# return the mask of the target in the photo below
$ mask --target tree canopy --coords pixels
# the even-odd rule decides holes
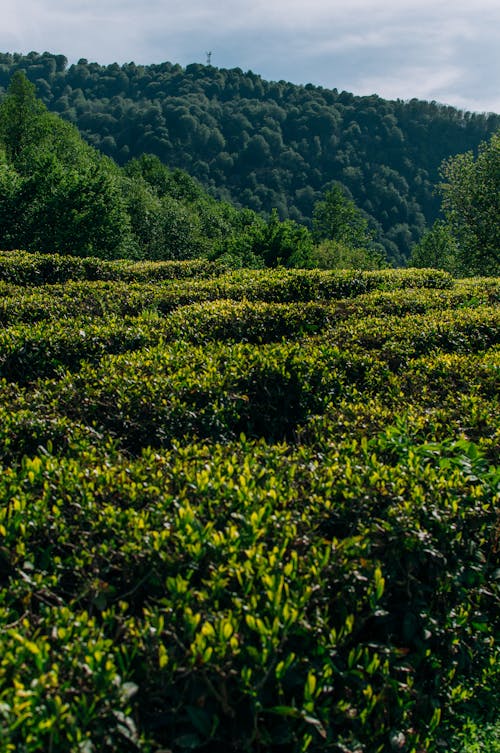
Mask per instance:
[[[0,111],[0,134],[6,153],[11,160],[16,160],[20,155],[34,140],[40,136],[41,125],[45,120],[44,116],[46,109],[41,101],[36,98],[34,86],[21,71],[16,71],[12,76],[7,95],[4,99]]]
[[[147,66],[133,64],[101,66],[83,59],[70,66],[63,56],[33,52],[26,55],[0,55],[0,88],[7,89],[12,73],[21,69],[34,84],[45,105],[79,128],[86,141],[122,165],[146,152],[155,155],[172,169],[179,168],[198,179],[212,196],[258,212],[268,218],[275,207],[281,219],[289,219],[311,226],[314,206],[337,181],[368,219],[369,226],[393,263],[403,264],[412,246],[439,215],[440,200],[434,189],[441,162],[448,156],[473,150],[500,127],[500,115],[467,113],[434,102],[388,101],[376,96],[357,97],[347,92],[311,86],[296,86],[285,81],[267,82],[254,73],[195,64],[184,67],[168,62]]]
[[[479,153],[476,159],[471,151],[446,160],[443,164],[441,174],[444,181],[440,187],[443,199],[443,208],[446,219],[457,244],[457,258],[458,268],[463,272],[469,274],[500,274],[500,130],[487,142],[483,142],[479,148]]]
[[[222,258],[230,266],[307,265],[313,242],[308,229],[292,220],[281,221],[275,211],[267,221],[252,210],[240,209],[209,196],[196,180],[178,168],[170,171],[155,155],[144,155],[128,162],[123,169],[83,141],[75,127],[51,113],[36,99],[35,88],[22,73],[16,73],[0,108],[0,233],[4,250],[16,248],[109,258],[126,257],[153,259],[188,259],[198,257]]]
[[[442,198],[443,220],[439,220],[413,249],[410,261],[416,267],[432,266],[444,269],[458,275],[500,275],[500,130],[488,141],[480,144],[477,159],[471,151],[445,160],[441,167],[442,182],[439,186]]]
[[[313,233],[316,240],[321,241],[326,239],[340,241],[354,247],[365,247],[371,243],[373,234],[368,230],[368,221],[352,200],[348,199],[340,186],[336,184],[328,191],[323,199],[316,203],[313,212]]]
[[[47,111],[43,104],[35,98],[35,88],[22,73],[17,72],[0,107],[0,143],[4,151],[4,158],[0,164],[0,182],[3,189],[0,195],[0,230],[3,248],[28,248],[81,255],[97,254],[110,258],[127,255],[130,245],[130,229],[116,169],[111,161],[97,153],[82,140],[76,128]]]

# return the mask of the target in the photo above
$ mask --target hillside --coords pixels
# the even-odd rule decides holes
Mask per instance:
[[[192,64],[186,68],[169,63],[145,66],[132,64],[103,66],[83,60],[70,67],[62,55],[31,53],[27,56],[0,54],[0,90],[6,88],[13,72],[21,68],[36,85],[38,94],[49,108],[76,125],[88,141],[121,164],[144,153],[153,153],[171,167],[180,167],[199,179],[213,195],[267,214],[276,207],[281,217],[310,223],[313,207],[334,180],[343,183],[369,219],[392,262],[401,263],[407,258],[411,246],[438,215],[439,201],[434,189],[441,161],[450,155],[473,149],[500,127],[500,115],[465,113],[448,106],[418,101],[386,101],[377,96],[357,97],[347,92],[265,81],[253,73]]]
[[[469,734],[484,722],[482,739],[498,730],[500,558],[498,540],[500,417],[498,388],[500,315],[500,278],[457,280],[437,270],[320,271],[316,270],[244,270],[228,273],[209,260],[137,262],[9,251],[0,254],[0,751],[31,753],[218,753],[423,752],[465,753],[465,746],[453,736],[466,721]]]

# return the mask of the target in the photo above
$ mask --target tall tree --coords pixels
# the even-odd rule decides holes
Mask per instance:
[[[40,136],[40,130],[42,126],[41,117],[47,111],[42,102],[37,99],[35,93],[35,86],[28,80],[23,72],[17,70],[12,77],[7,94],[0,108],[0,138],[3,143],[7,156],[11,161],[15,161],[29,143]]]
[[[409,266],[420,268],[428,268],[443,269],[453,274],[459,274],[457,255],[457,245],[451,231],[450,227],[446,222],[440,221],[436,221],[430,230],[426,232],[419,242],[413,246],[409,262]]]
[[[440,186],[443,198],[442,205],[446,219],[457,244],[457,260],[459,272],[465,274],[477,274],[496,275],[500,274],[500,130],[489,141],[480,144],[477,160],[470,151],[449,159],[442,164],[441,175],[444,181]]]
[[[404,262],[412,246],[439,215],[440,201],[433,188],[438,180],[438,169],[444,157],[474,149],[500,127],[500,115],[468,113],[438,104],[419,101],[386,101],[377,96],[361,97],[324,88],[265,81],[253,73],[198,65],[185,67],[168,63],[145,66],[132,64],[101,66],[83,59],[67,68],[64,57],[33,53],[26,56],[0,53],[0,98],[14,70],[24,69],[48,107],[79,127],[85,139],[121,164],[145,153],[153,153],[172,168],[178,167],[197,177],[211,194],[268,215],[275,206],[280,216],[310,225],[314,203],[322,199],[325,190],[335,182],[343,185],[375,230],[390,259],[397,264]]]
[[[368,227],[368,222],[352,200],[347,197],[341,187],[337,184],[325,194],[325,198],[315,204],[313,212],[313,234],[316,241],[333,240],[358,248],[365,247],[371,243],[372,237]]]
[[[118,168],[83,141],[76,128],[52,114],[36,99],[34,87],[21,72],[16,72],[13,76],[6,96],[0,106],[0,145],[4,153],[3,164],[0,164],[0,231],[4,248],[17,248],[83,255],[98,255],[109,259],[130,254],[130,223],[120,188]]]

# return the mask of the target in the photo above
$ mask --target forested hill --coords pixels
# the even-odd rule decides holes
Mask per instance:
[[[213,195],[268,214],[275,206],[281,216],[309,223],[313,206],[335,180],[347,186],[358,206],[366,213],[390,257],[396,264],[404,260],[412,244],[438,215],[439,199],[434,192],[439,165],[446,156],[474,149],[500,127],[500,115],[465,113],[449,106],[419,101],[388,101],[376,96],[362,97],[310,85],[299,86],[284,82],[268,82],[253,73],[193,64],[185,68],[170,63],[142,66],[133,64],[102,66],[82,60],[69,67],[65,56],[31,52],[27,56],[0,53],[0,95],[7,87],[13,71],[22,69],[37,88],[37,94],[48,107],[76,125],[88,141],[121,164],[144,153],[153,153],[169,166],[182,168],[200,180]]]

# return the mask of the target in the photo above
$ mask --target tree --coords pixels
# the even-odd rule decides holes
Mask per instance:
[[[237,245],[244,247],[246,253],[262,259],[266,267],[284,266],[289,267],[303,267],[308,266],[309,258],[313,245],[311,234],[307,228],[292,220],[280,221],[277,210],[273,208],[268,223],[256,215],[253,221],[239,238]]]
[[[389,258],[397,264],[404,263],[414,240],[420,239],[425,223],[431,226],[439,214],[440,200],[434,190],[440,164],[447,156],[474,149],[500,127],[500,115],[469,113],[418,100],[390,102],[375,96],[363,97],[312,86],[300,87],[282,82],[267,82],[239,70],[223,71],[210,66],[195,66],[196,71],[168,63],[145,66],[132,64],[103,66],[83,60],[66,68],[65,57],[34,53],[26,56],[0,53],[0,92],[5,89],[14,70],[24,69],[47,107],[80,128],[87,141],[123,163],[146,152],[154,153],[165,163],[197,175],[206,191],[268,215],[271,207],[277,207],[281,216],[309,225],[314,202],[323,198],[323,185],[342,184],[373,227]]]
[[[412,249],[409,261],[409,266],[420,268],[430,268],[443,269],[453,274],[459,273],[457,266],[457,246],[449,225],[442,221],[436,221],[433,226]]]
[[[130,178],[124,175],[121,181],[121,187],[127,213],[130,219],[132,233],[134,238],[134,244],[138,258],[159,259],[164,251],[165,242],[162,219],[162,201],[148,183],[140,176]]]
[[[315,246],[310,256],[308,266],[321,269],[347,269],[370,270],[385,268],[388,264],[384,252],[375,248],[356,248],[346,244],[342,241],[334,240],[324,240]]]
[[[311,235],[307,228],[292,220],[279,221],[277,210],[273,209],[262,239],[262,245],[259,250],[254,249],[256,253],[263,256],[266,266],[274,267],[278,265],[289,267],[303,267],[307,265],[313,244]]]
[[[185,260],[202,256],[205,250],[200,230],[200,221],[196,212],[188,205],[171,196],[167,195],[162,198],[161,205],[161,215],[163,238],[163,246],[161,255],[153,257],[159,259],[168,259]]]
[[[5,150],[0,147],[0,236],[2,244],[2,248],[13,248],[17,245],[15,240],[18,236],[18,229],[19,223],[22,219],[19,212],[19,208],[17,199],[22,180],[16,171],[8,161],[5,154]]]
[[[98,255],[109,259],[129,255],[131,250],[130,222],[120,188],[118,167],[83,141],[76,128],[52,114],[36,99],[33,85],[19,72],[13,76],[6,96],[0,106],[0,147],[4,154],[0,167],[0,229],[4,248],[18,248],[81,255]]]
[[[332,189],[327,192],[324,199],[315,204],[313,212],[313,236],[317,244],[310,257],[310,264],[323,268],[345,268],[376,269],[386,265],[387,261],[382,248],[374,242],[373,235],[363,214],[356,206],[354,202],[346,196],[339,185],[335,185]]]
[[[492,136],[491,140],[480,145],[477,160],[471,152],[463,153],[444,161],[441,167],[441,176],[445,181],[439,186],[443,197],[442,206],[446,220],[456,241],[456,260],[459,273],[467,275],[473,274],[496,275],[500,274],[500,131]]]
[[[134,255],[131,246],[130,221],[121,192],[118,180],[98,162],[71,169],[50,155],[44,155],[36,169],[25,183],[25,190],[32,186],[31,198],[23,203],[29,207],[30,228],[29,246],[42,250],[52,250],[62,254],[85,256],[98,256],[109,259]]]
[[[22,71],[16,71],[11,79],[7,94],[0,107],[0,139],[3,143],[9,161],[15,161],[22,151],[40,135],[40,117],[47,112],[43,103],[36,98],[35,87],[26,77]]]
[[[323,200],[316,203],[313,210],[313,236],[316,241],[330,240],[339,241],[347,245],[358,248],[364,247],[370,244],[372,240],[372,235],[368,227],[368,222],[352,200],[348,199],[340,186],[336,184],[326,194]]]

